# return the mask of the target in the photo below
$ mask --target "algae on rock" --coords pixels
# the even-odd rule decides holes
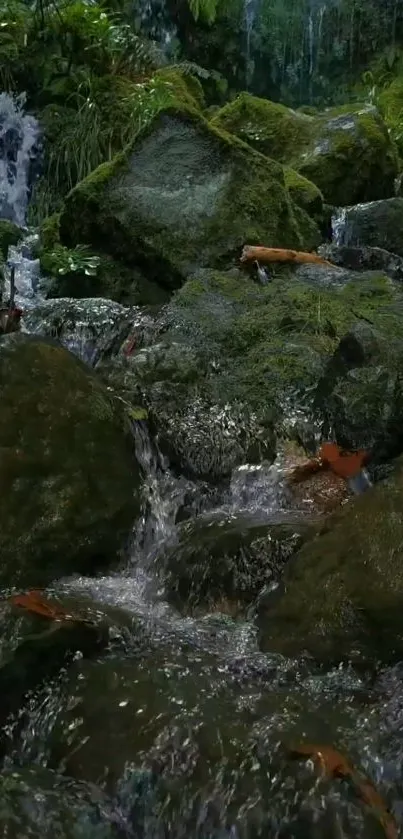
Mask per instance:
[[[102,564],[113,562],[128,535],[139,507],[138,491],[140,479],[139,471],[121,420],[106,389],[82,363],[66,350],[50,341],[15,333],[0,341],[0,384],[2,408],[0,427],[0,445],[2,501],[0,519],[2,542],[1,585],[43,585],[64,573],[96,571]]]
[[[129,363],[131,373],[142,393],[161,445],[177,468],[193,475],[218,478],[228,474],[239,463],[273,459],[275,451],[274,429],[282,429],[285,406],[297,408],[306,405],[313,410],[315,397],[328,365],[342,338],[355,324],[371,320],[386,342],[399,342],[403,337],[399,307],[399,291],[383,274],[372,272],[358,274],[324,266],[304,266],[291,273],[281,273],[262,287],[241,271],[225,272],[201,271],[176,291],[161,317],[155,345],[138,350]],[[321,393],[316,406],[325,419],[330,410],[329,396]],[[372,404],[374,418],[378,409]]]
[[[313,116],[291,110],[281,105],[244,93],[220,110],[212,119],[212,124],[234,134],[267,156],[292,167],[318,187],[329,204],[346,206],[361,202],[385,198],[393,194],[394,181],[399,171],[397,150],[378,111],[372,106],[356,104],[333,108]]]
[[[328,519],[321,533],[312,541],[306,543],[291,561],[285,572],[283,593],[276,602],[262,600],[259,607],[260,644],[263,649],[293,656],[305,652],[322,661],[332,661],[376,655],[383,661],[394,661],[401,658],[403,647],[403,472],[401,463],[399,470],[391,479],[352,501]]]
[[[4,219],[0,219],[0,261],[6,259],[9,247],[15,245],[17,245],[23,236],[22,230],[17,225],[10,221]]]
[[[136,137],[126,150],[109,164],[102,165],[76,187],[67,197],[60,221],[61,241],[68,246],[85,243],[145,272],[148,279],[170,289],[180,286],[190,272],[201,266],[217,267],[237,259],[244,243],[263,243],[269,246],[303,247],[304,243],[284,181],[282,167],[259,154],[237,139],[212,127],[196,112],[189,109],[168,108],[158,114],[149,126]]]

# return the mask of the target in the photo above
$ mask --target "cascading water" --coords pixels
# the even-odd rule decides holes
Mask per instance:
[[[248,88],[253,75],[253,63],[251,53],[251,38],[258,7],[260,0],[244,0],[244,15],[246,38],[246,84]]]
[[[40,132],[37,120],[31,115],[24,113],[24,101],[23,97],[14,98],[3,92],[0,96],[0,218],[8,219],[21,227],[25,226],[31,182],[31,169],[33,160],[37,157]]]
[[[3,92],[0,96],[0,218],[7,219],[25,230],[27,212],[33,177],[33,166],[38,157],[40,141],[40,131],[38,122],[32,115],[24,113],[24,96],[15,98]],[[10,299],[11,287],[11,273],[14,272],[15,288],[15,302],[25,310],[33,306],[40,295],[39,283],[40,279],[40,269],[39,262],[34,253],[38,240],[36,235],[28,231],[19,244],[9,248],[5,273],[4,300]]]

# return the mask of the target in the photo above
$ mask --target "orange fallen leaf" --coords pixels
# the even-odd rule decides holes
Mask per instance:
[[[367,461],[369,456],[369,452],[365,450],[359,450],[352,452],[344,450],[336,444],[331,442],[327,442],[322,445],[318,453],[318,457],[322,460],[323,464],[331,469],[333,473],[346,479],[352,477],[359,473]]]
[[[41,591],[37,590],[33,590],[23,594],[10,596],[9,601],[15,606],[23,608],[33,613],[52,620],[76,620],[57,603],[53,603],[44,597]]]
[[[330,267],[338,269],[338,266],[334,265],[327,260],[317,254],[292,250],[290,249],[270,248],[262,246],[251,246],[245,245],[240,259],[241,263],[257,261],[263,264],[269,264],[275,262],[289,262],[299,264],[315,264],[326,265]]]
[[[398,830],[396,822],[383,799],[370,780],[360,775],[344,756],[330,746],[324,746],[302,743],[287,749],[292,758],[310,757],[326,776],[330,778],[341,778],[350,780],[358,797],[371,809],[383,828],[387,839],[398,839]]]

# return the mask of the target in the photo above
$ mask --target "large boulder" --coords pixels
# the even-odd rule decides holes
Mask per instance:
[[[403,198],[396,197],[385,200],[373,201],[349,207],[342,213],[337,222],[337,240],[339,245],[352,246],[368,246],[381,248],[403,257]]]
[[[385,275],[374,272],[357,273],[335,267],[313,265],[302,266],[292,273],[275,276],[263,287],[245,273],[202,271],[189,280],[176,292],[156,323],[154,335],[139,335],[133,354],[116,358],[109,372],[112,381],[123,387],[125,397],[134,404],[145,404],[162,450],[168,455],[172,465],[184,474],[216,480],[225,477],[240,463],[259,463],[262,459],[273,460],[276,448],[274,430],[289,434],[289,428],[284,428],[285,419],[296,411],[312,410],[314,401],[320,419],[327,420],[333,411],[333,392],[356,365],[353,357],[342,371],[329,373],[328,367],[342,340],[356,325],[370,321],[384,348],[383,368],[393,379],[398,369],[398,350],[403,338],[400,310],[401,292]],[[370,430],[379,431],[383,427],[375,422],[379,409],[379,389],[363,394],[366,412],[361,412],[361,432],[368,431],[367,417],[371,415]],[[376,365],[372,356],[367,364]]]
[[[403,257],[379,247],[374,247],[367,245],[359,246],[329,243],[321,246],[318,250],[323,257],[340,267],[355,271],[378,271],[383,272],[392,279],[398,281],[403,281]]]
[[[334,205],[345,206],[362,201],[369,201],[387,197],[393,193],[394,181],[399,171],[397,150],[380,115],[374,107],[358,104],[329,109],[314,116],[292,110],[284,106],[243,93],[238,98],[221,109],[212,119],[213,125],[232,133],[266,155],[293,168],[310,180],[321,190],[326,201]]]
[[[283,589],[274,598],[261,601],[259,619],[260,641],[262,649],[293,655],[306,651],[320,660],[336,660],[367,655],[386,661],[401,658],[403,650],[403,521],[402,517],[403,495],[403,469],[401,463],[399,470],[393,477],[351,502],[328,519],[321,534],[301,548],[287,567],[283,579]]]
[[[42,585],[60,574],[81,571],[95,571],[102,563],[113,562],[129,533],[138,510],[139,470],[123,427],[123,422],[103,384],[73,355],[55,343],[17,333],[3,338],[0,343],[0,390],[2,407],[0,421],[0,483],[2,498],[0,517],[1,545],[0,585]]]
[[[298,207],[298,223],[285,185],[282,167],[260,155],[242,142],[212,127],[195,111],[166,108],[138,135],[127,149],[110,163],[103,164],[68,195],[60,221],[61,242],[69,247],[81,242],[108,253],[130,266],[137,266],[144,270],[148,279],[168,288],[180,286],[191,271],[200,266],[219,266],[237,257],[243,244],[252,242],[281,247],[312,247],[312,223],[302,209]]]

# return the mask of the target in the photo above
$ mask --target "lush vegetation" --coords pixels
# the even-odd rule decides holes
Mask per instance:
[[[178,97],[204,107],[201,81],[208,104],[220,104],[247,86],[255,93],[293,105],[312,102],[321,105],[363,97],[376,102],[388,113],[396,139],[400,142],[403,84],[395,86],[393,101],[382,96],[386,86],[402,74],[403,12],[398,0],[326,0],[316,6],[306,0],[170,0],[147,3],[140,0],[38,0],[31,5],[20,0],[4,0],[0,5],[0,85],[5,91],[26,92],[28,107],[39,115],[45,131],[45,172],[37,186],[33,208],[39,218],[59,209],[62,197],[80,180],[102,162],[110,159],[159,109]]]

